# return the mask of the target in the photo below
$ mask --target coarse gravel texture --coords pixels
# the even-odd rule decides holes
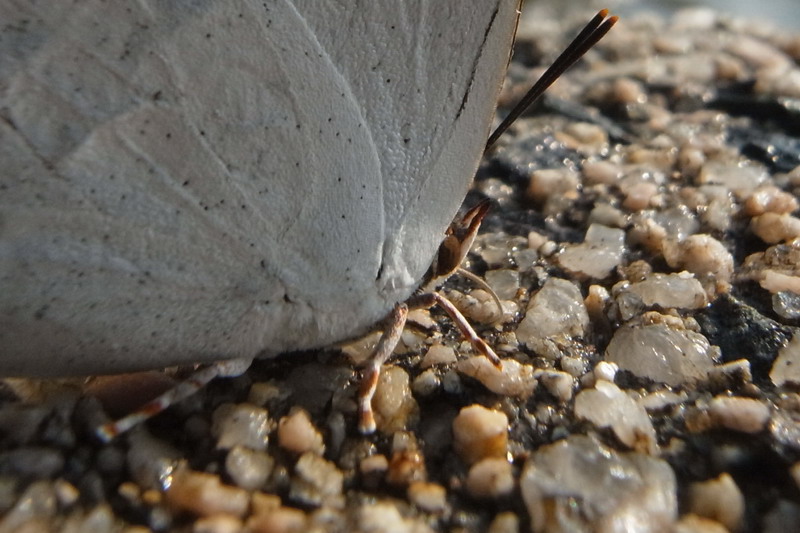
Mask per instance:
[[[625,19],[523,118],[484,161],[466,205],[488,197],[494,204],[465,266],[485,278],[504,302],[500,323],[490,295],[456,275],[442,288],[504,360],[501,371],[476,354],[441,311],[414,311],[395,356],[384,367],[374,405],[379,431],[365,438],[356,432],[357,361],[369,350],[359,341],[344,348],[257,361],[243,377],[214,381],[202,391],[106,446],[94,439],[92,429],[109,417],[96,397],[83,394],[74,383],[7,380],[0,390],[0,532],[171,531],[220,532],[364,531],[379,532],[472,531],[671,531],[675,532],[790,531],[800,522],[800,223],[800,35],[698,9],[679,12],[669,21],[651,17]],[[584,13],[570,21],[543,21],[521,28],[501,105],[514,101],[575,32]],[[172,382],[172,376],[150,372],[137,380],[95,381],[90,387],[112,409],[125,412],[141,396]]]

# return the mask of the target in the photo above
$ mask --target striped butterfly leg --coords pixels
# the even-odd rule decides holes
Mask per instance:
[[[220,361],[200,368],[186,379],[136,410],[120,419],[102,425],[95,430],[97,437],[104,442],[109,442],[121,434],[144,422],[150,418],[162,412],[172,405],[196,393],[212,380],[218,377],[236,377],[246,372],[253,360],[236,359],[234,360]]]
[[[366,363],[360,383],[358,401],[358,423],[359,431],[363,434],[371,434],[377,429],[372,404],[372,400],[376,391],[380,373],[380,369],[383,364],[393,352],[399,341],[407,320],[408,306],[404,303],[397,303],[385,321],[385,328],[372,355]]]

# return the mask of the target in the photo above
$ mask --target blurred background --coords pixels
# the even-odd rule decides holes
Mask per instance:
[[[738,17],[745,17],[749,19],[768,21],[788,30],[800,31],[800,0],[526,0],[526,16],[533,11],[537,16],[554,17],[580,9],[595,10],[607,7],[617,14],[624,16],[647,12],[667,15],[682,8],[704,6]]]

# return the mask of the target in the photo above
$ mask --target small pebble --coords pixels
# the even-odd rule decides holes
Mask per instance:
[[[562,336],[567,337],[581,337],[589,325],[589,317],[579,288],[572,282],[557,278],[550,278],[543,286],[531,299],[524,318],[520,323],[516,333],[520,343],[535,346],[548,337]]]
[[[708,277],[724,285],[728,284],[733,274],[733,257],[721,242],[708,235],[696,234],[679,243],[675,243],[671,241],[666,241],[663,250],[664,258],[671,267],[685,269],[699,277]]]
[[[539,376],[539,380],[551,395],[561,402],[565,403],[572,399],[573,393],[574,378],[568,373],[561,371],[544,371]]]
[[[595,279],[604,279],[620,264],[625,250],[624,240],[625,234],[621,229],[611,228],[598,224],[591,224],[588,229],[583,244],[568,246],[558,257],[559,264],[567,270],[576,273]]]
[[[536,533],[550,531],[667,531],[677,517],[678,508],[676,480],[672,468],[663,460],[634,452],[620,453],[602,445],[589,436],[573,435],[552,444],[539,447],[526,462],[520,477],[521,492],[531,521],[531,530]],[[563,524],[570,524],[565,530]]]
[[[738,164],[730,164],[715,162],[707,162],[701,169],[697,178],[697,184],[718,184],[724,186],[732,191],[741,198],[745,198],[749,195],[767,180],[767,173],[761,166],[742,166]]]
[[[290,452],[300,455],[308,451],[323,455],[325,451],[325,447],[322,435],[313,424],[308,413],[305,409],[300,408],[294,410],[288,415],[281,418],[278,425],[278,442],[281,447]]]
[[[614,382],[616,374],[619,369],[618,365],[612,362],[604,361],[600,361],[593,370],[595,380],[600,380],[612,383]]]
[[[787,214],[796,211],[800,208],[800,204],[795,196],[780,189],[772,185],[766,185],[755,190],[748,196],[743,205],[744,213],[748,216],[752,217],[762,215],[768,213],[779,214]]]
[[[392,441],[392,454],[389,460],[386,480],[390,485],[399,486],[407,486],[414,481],[426,481],[427,475],[424,457],[413,433],[399,431],[394,434]]]
[[[629,323],[619,328],[614,334],[606,350],[606,360],[617,364],[620,369],[630,371],[635,375],[672,386],[699,381],[705,378],[714,365],[715,352],[708,341],[703,335],[664,322],[647,324],[639,323]]]
[[[791,241],[800,237],[800,219],[787,214],[767,213],[752,218],[750,224],[750,228],[753,233],[766,243],[773,244]]]
[[[461,409],[459,413],[453,422],[454,449],[467,464],[473,464],[482,459],[492,457],[505,459],[507,453],[508,439],[508,420],[506,415],[500,411],[488,409],[480,405],[475,404]]]
[[[262,407],[266,406],[269,402],[280,397],[281,395],[281,390],[276,384],[269,382],[256,382],[251,385],[248,395],[247,403]]]
[[[789,275],[770,269],[766,269],[760,272],[761,278],[759,281],[761,287],[773,294],[784,292],[790,292],[796,295],[800,293],[800,276],[795,276]]]
[[[485,279],[489,285],[501,299],[509,300],[515,297],[520,286],[520,275],[517,270],[507,269],[494,269],[486,272]]]
[[[514,512],[508,511],[501,512],[496,515],[489,526],[487,533],[519,533],[520,529],[520,519]]]
[[[178,450],[161,440],[154,437],[143,426],[132,429],[128,437],[129,441],[127,456],[128,469],[134,479],[143,489],[154,489],[163,490],[174,470],[176,462],[181,456]]]
[[[440,377],[434,370],[429,368],[415,378],[411,385],[414,395],[420,397],[426,397],[431,395],[441,388],[442,384]]]
[[[700,282],[690,272],[684,272],[669,274],[653,274],[644,280],[633,283],[622,292],[628,292],[636,296],[644,306],[651,307],[657,306],[663,309],[673,308],[678,309],[698,309],[704,307],[708,304],[708,298]]]
[[[254,533],[302,533],[308,530],[308,520],[305,513],[299,509],[287,507],[279,507],[267,513],[257,514],[248,519],[246,531]]]
[[[486,388],[499,395],[526,398],[532,394],[536,387],[537,382],[532,365],[524,365],[513,359],[501,359],[501,368],[497,368],[487,357],[481,355],[472,357],[458,362],[457,367],[458,371],[481,382]]]
[[[586,365],[585,361],[576,357],[564,356],[559,360],[561,369],[576,378],[584,374],[586,370]]]
[[[238,486],[248,490],[253,490],[261,488],[266,482],[272,472],[274,465],[274,459],[269,455],[262,451],[253,450],[242,446],[236,446],[228,451],[225,461],[225,469],[233,482]]]
[[[192,533],[241,533],[243,524],[240,519],[229,515],[216,515],[214,516],[201,518],[194,523]]]
[[[671,528],[671,533],[731,533],[728,529],[717,521],[691,514],[687,514],[682,516],[680,520]]]
[[[266,409],[249,404],[244,403],[240,404],[224,404],[217,408],[213,415],[212,433],[217,437],[217,449],[229,449],[238,445],[247,447],[256,450],[266,450],[270,428],[270,420]]]
[[[647,394],[636,402],[649,411],[657,411],[673,405],[681,404],[687,400],[687,396],[685,392],[678,394],[668,390],[661,390]]]
[[[375,395],[372,402],[378,431],[384,434],[391,434],[397,431],[407,429],[416,423],[419,415],[419,409],[411,391],[409,375],[402,367],[394,366],[384,366],[381,371]]]
[[[546,214],[556,214],[565,206],[564,201],[570,198],[576,198],[579,185],[578,173],[563,167],[558,169],[549,169],[537,170],[531,173],[530,181],[527,190],[527,197],[533,201],[536,205],[541,206],[541,210]]]
[[[699,516],[715,520],[723,525],[730,531],[740,531],[744,525],[745,505],[744,497],[731,476],[724,472],[717,478],[702,482],[692,483],[689,490],[689,508],[691,512]]]
[[[447,492],[444,487],[436,483],[416,481],[409,484],[407,491],[407,496],[410,502],[426,512],[433,513],[441,513],[447,509]]]
[[[587,185],[598,185],[596,184],[613,185],[622,177],[623,172],[620,166],[608,161],[584,162],[583,169],[583,175]]]
[[[421,363],[420,364],[420,368],[429,368],[435,365],[446,365],[451,364],[457,361],[457,357],[453,348],[439,343],[434,343],[428,350]]]
[[[300,457],[295,465],[288,496],[293,500],[307,505],[316,506],[325,505],[340,508],[344,505],[343,487],[344,477],[342,473],[335,464],[324,459],[315,453],[307,452]]]
[[[0,519],[0,531],[12,533],[19,531],[24,527],[30,527],[24,533],[34,533],[38,531],[45,531],[49,529],[46,524],[49,519],[54,516],[57,510],[57,497],[49,481],[35,481],[25,489],[11,508]]]
[[[411,517],[405,518],[401,515],[396,505],[391,502],[384,502],[380,500],[374,503],[367,503],[363,505],[358,510],[357,521],[357,531],[362,531],[372,533],[433,533],[432,529],[424,523]]]
[[[711,420],[715,425],[736,431],[752,434],[763,431],[770,417],[770,411],[768,406],[758,400],[740,397],[717,396],[709,402],[708,410]]]
[[[244,489],[222,484],[219,476],[202,472],[192,471],[184,468],[176,471],[172,477],[172,483],[166,491],[166,502],[174,509],[191,513],[198,516],[212,516],[220,514],[226,514],[238,517],[244,516],[249,506],[249,495]]]
[[[376,455],[371,455],[362,459],[359,465],[359,469],[362,474],[366,476],[371,475],[376,472],[382,475],[382,474],[388,470],[389,463],[386,457],[382,454],[374,454]]]
[[[510,464],[507,459],[503,458],[490,457],[481,460],[471,466],[467,477],[466,486],[468,491],[472,497],[482,499],[496,499],[508,495],[513,491],[515,483]]]
[[[655,430],[649,416],[644,408],[613,383],[606,381],[600,380],[595,383],[595,388],[582,390],[575,398],[575,416],[580,419],[587,420],[599,427],[610,427],[619,440],[628,447],[644,453],[655,454],[658,450]]]

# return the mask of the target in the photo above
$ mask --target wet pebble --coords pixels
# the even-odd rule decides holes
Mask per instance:
[[[569,271],[595,279],[604,279],[620,264],[625,251],[624,240],[625,235],[622,230],[592,223],[588,229],[583,243],[567,247],[558,257],[558,261],[561,266]]]
[[[547,351],[545,345],[549,337],[581,337],[589,325],[589,317],[579,288],[572,282],[557,278],[550,278],[531,299],[524,317],[517,330],[517,337],[520,343],[526,344],[532,348]]]
[[[572,436],[565,439],[542,447],[535,451],[525,464],[520,479],[521,490],[534,532],[555,531],[622,531],[655,532],[668,530],[677,517],[678,506],[675,475],[669,465],[662,460],[634,452],[618,453],[587,436]]]
[[[689,330],[671,321],[652,321],[652,314],[649,323],[630,323],[622,326],[615,333],[606,350],[606,359],[618,365],[620,369],[629,371],[637,376],[673,386],[695,382],[704,378],[714,365],[715,352],[706,338],[697,332]]]
[[[655,430],[649,416],[643,407],[613,383],[601,380],[596,383],[594,389],[584,389],[575,397],[575,416],[581,419],[589,421],[598,427],[610,427],[618,439],[629,448],[645,453],[653,454],[657,453],[658,449]]]

